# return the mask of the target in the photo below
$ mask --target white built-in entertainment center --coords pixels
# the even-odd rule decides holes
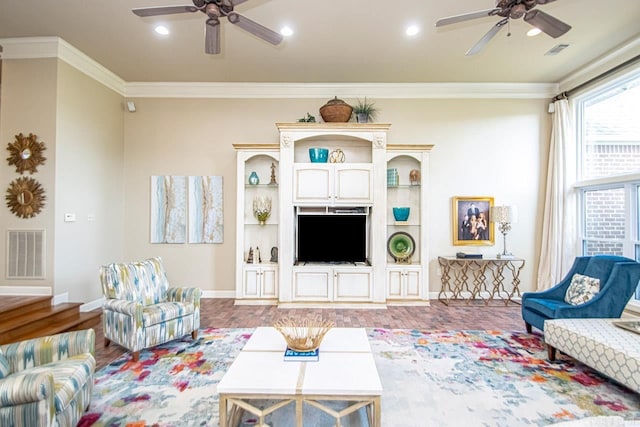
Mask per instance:
[[[349,123],[277,123],[280,135],[279,144],[234,144],[237,154],[236,304],[277,304],[283,307],[316,306],[383,307],[390,304],[428,304],[428,270],[427,199],[429,155],[432,145],[389,145],[386,140],[390,124]],[[253,215],[253,205],[256,197],[269,198],[272,206],[270,217],[262,224]],[[336,162],[310,162],[309,148],[327,148]],[[399,244],[410,243],[411,255],[408,259],[387,248],[399,238]],[[410,215],[407,221],[395,221],[392,207],[410,207]]]

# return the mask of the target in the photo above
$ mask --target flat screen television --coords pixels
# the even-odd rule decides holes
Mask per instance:
[[[338,263],[346,263],[367,262],[367,215],[343,215],[337,214],[317,215],[298,215],[297,234],[297,263],[317,262]]]

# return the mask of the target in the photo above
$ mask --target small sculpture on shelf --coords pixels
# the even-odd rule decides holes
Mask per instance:
[[[276,177],[275,172],[276,167],[274,163],[272,163],[270,167],[271,171],[270,181],[269,184],[272,185],[277,185]]]
[[[260,251],[258,246],[257,245],[254,254],[253,263],[256,264],[262,263],[261,257],[260,255]]]
[[[420,183],[420,171],[417,169],[412,169],[409,174],[410,182],[411,185],[419,185]]]
[[[248,256],[246,261],[248,264],[252,264],[254,259],[254,256],[253,249],[251,246],[248,253]]]
[[[278,259],[278,248],[274,246],[274,247],[271,248],[271,255],[270,262],[275,263],[277,263]]]
[[[329,162],[332,163],[344,163],[345,161],[345,156],[344,152],[340,149],[339,148],[332,151],[331,152],[329,158]]]
[[[264,196],[255,196],[253,203],[253,212],[260,225],[264,225],[266,221],[270,216],[272,205],[272,201],[270,197]]]

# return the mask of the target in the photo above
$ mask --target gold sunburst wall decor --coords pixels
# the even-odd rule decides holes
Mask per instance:
[[[11,182],[7,190],[7,194],[5,198],[8,206],[12,213],[22,218],[30,218],[35,216],[43,209],[45,198],[44,190],[39,182],[32,178],[28,177],[20,177]]]
[[[16,172],[21,174],[28,170],[32,174],[37,172],[37,166],[44,164],[46,158],[41,154],[46,148],[44,142],[40,142],[37,140],[37,136],[31,133],[27,136],[24,136],[22,133],[15,135],[15,140],[13,143],[9,143],[7,148],[11,155],[7,159],[10,165],[16,165]]]

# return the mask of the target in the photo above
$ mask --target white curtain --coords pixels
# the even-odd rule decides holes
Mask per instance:
[[[558,283],[566,274],[571,266],[577,253],[576,217],[577,211],[575,191],[571,187],[576,179],[577,152],[575,142],[575,131],[568,100],[561,99],[553,102],[552,124],[547,175],[547,181],[542,230],[542,240],[540,258],[537,277],[537,290],[544,290]]]

